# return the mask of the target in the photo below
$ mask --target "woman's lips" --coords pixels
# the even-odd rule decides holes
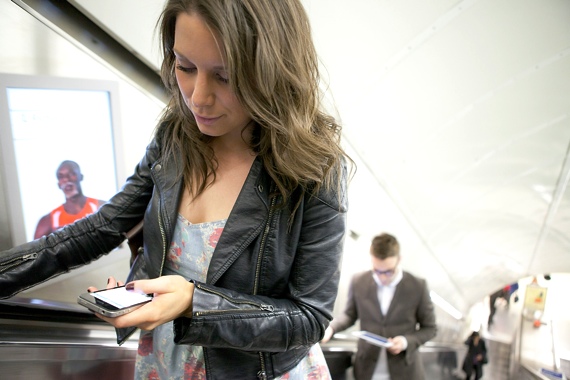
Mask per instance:
[[[196,114],[194,115],[195,117],[197,122],[204,125],[211,125],[215,123],[220,117],[204,117]]]

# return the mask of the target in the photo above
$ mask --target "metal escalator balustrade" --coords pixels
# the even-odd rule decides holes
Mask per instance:
[[[138,342],[138,334],[134,335],[120,347],[117,344],[114,328],[105,322],[95,317],[92,313],[77,305],[24,298],[14,298],[0,302],[0,378],[13,380],[28,379],[63,380],[75,380],[134,379],[134,364]]]

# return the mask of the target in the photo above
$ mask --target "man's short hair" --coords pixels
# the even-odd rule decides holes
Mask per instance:
[[[381,260],[391,257],[399,256],[400,251],[400,247],[397,239],[393,236],[387,233],[382,233],[382,234],[375,236],[372,241],[371,248],[371,254],[375,257]]]
[[[77,162],[70,160],[63,160],[57,168],[56,173],[56,178],[58,174],[60,169],[65,166],[69,167],[73,169],[78,173],[76,174],[81,174],[81,170],[79,165]]]

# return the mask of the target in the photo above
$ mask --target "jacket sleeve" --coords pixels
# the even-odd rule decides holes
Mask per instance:
[[[420,302],[416,311],[418,328],[414,333],[404,335],[408,343],[407,352],[408,357],[418,349],[423,344],[434,337],[437,332],[437,328],[435,314],[427,283],[423,278],[421,281],[421,293],[422,293]]]
[[[340,265],[346,225],[346,207],[335,207],[316,197],[308,197],[302,215],[302,222],[299,235],[281,243],[296,246],[290,267],[291,271],[288,277],[275,279],[276,283],[285,282],[282,293],[255,295],[232,291],[228,289],[197,282],[194,293],[192,318],[181,317],[174,321],[175,342],[179,344],[189,344],[215,348],[232,348],[249,351],[280,352],[296,348],[312,346],[324,337],[324,332],[332,317],[332,311],[336,297],[340,272]],[[262,268],[266,272],[271,272],[272,268]]]
[[[355,295],[355,285],[358,274],[354,275],[349,286],[347,301],[344,310],[342,314],[334,319],[331,323],[331,326],[335,333],[343,331],[354,325],[359,318],[356,304]]]
[[[81,266],[85,265],[109,252],[121,244],[125,239],[124,233],[128,231],[140,221],[152,193],[152,183],[149,166],[156,154],[156,144],[150,143],[145,156],[137,166],[135,172],[127,181],[119,193],[101,207],[97,212],[64,227],[51,234],[0,253],[0,298],[8,298],[22,291]]]

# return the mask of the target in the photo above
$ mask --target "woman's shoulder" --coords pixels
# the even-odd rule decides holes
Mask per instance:
[[[347,192],[348,174],[348,169],[345,161],[343,159],[336,168],[330,168],[334,171],[331,174],[331,180],[329,186],[322,185],[316,193],[312,193],[319,201],[340,212],[345,213],[348,211],[348,196]]]
[[[174,122],[168,119],[162,119],[156,127],[152,139],[147,147],[147,158],[152,160],[153,162],[158,161],[165,151],[166,146],[169,141],[171,135],[172,137]]]
[[[154,135],[154,141],[157,146],[163,146],[168,135],[171,133],[173,122],[169,120],[162,120],[157,126]]]

